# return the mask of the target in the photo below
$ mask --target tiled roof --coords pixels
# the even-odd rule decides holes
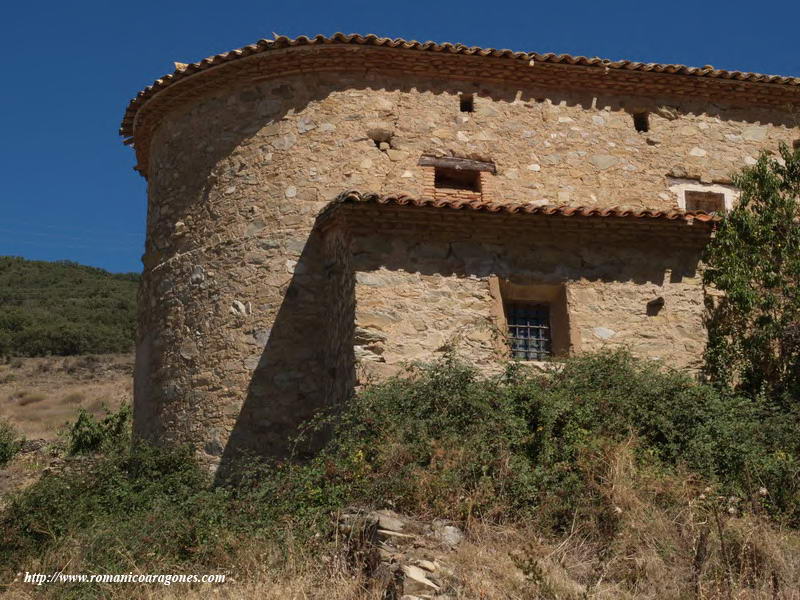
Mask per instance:
[[[483,201],[466,201],[450,199],[415,198],[407,195],[384,195],[372,193],[363,193],[356,191],[348,191],[341,194],[329,204],[324,213],[332,212],[338,204],[365,204],[399,206],[424,207],[492,213],[540,215],[585,218],[620,218],[647,221],[666,221],[691,223],[698,222],[709,225],[720,221],[721,217],[699,211],[630,209],[618,207],[607,208],[579,206],[526,204],[520,203],[502,203]]]
[[[417,51],[510,59],[531,62],[551,63],[627,71],[660,73],[754,83],[763,83],[800,87],[800,77],[791,77],[715,69],[711,66],[695,67],[673,64],[645,63],[626,60],[613,61],[608,59],[569,55],[565,54],[517,52],[505,49],[470,47],[461,44],[409,41],[399,38],[394,39],[381,37],[372,34],[366,35],[337,33],[329,37],[319,35],[312,37],[301,36],[293,39],[285,36],[278,36],[272,40],[264,39],[238,49],[212,56],[191,64],[176,63],[177,68],[174,72],[159,79],[143,90],[130,102],[125,114],[120,132],[125,137],[133,136],[133,123],[137,110],[152,96],[173,84],[192,75],[235,60],[261,53],[293,47],[344,44],[404,49]]]

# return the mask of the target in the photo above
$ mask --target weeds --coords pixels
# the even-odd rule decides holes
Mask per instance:
[[[798,451],[793,429],[799,420],[766,414],[752,401],[695,383],[687,375],[664,371],[621,352],[575,358],[552,375],[530,374],[511,367],[502,377],[486,378],[450,355],[439,363],[367,389],[332,419],[333,441],[323,453],[329,472],[342,472],[369,497],[385,498],[404,510],[464,520],[474,518],[502,521],[526,518],[533,514],[557,528],[565,529],[574,513],[576,501],[590,492],[579,463],[589,452],[609,442],[638,438],[637,459],[664,471],[685,467],[711,481],[717,481],[732,494],[745,495],[763,486],[770,490],[771,513],[798,523]]]
[[[570,532],[556,541],[537,539],[512,555],[539,598],[659,598],[792,598],[798,583],[800,536],[784,530],[764,515],[740,510],[743,499],[723,494],[687,473],[664,473],[638,461],[636,444],[631,440],[621,443],[609,444],[582,460],[587,478],[596,493],[595,501],[586,495],[577,506]]]
[[[535,529],[543,534],[537,546],[518,560],[541,597],[632,597],[655,585],[667,597],[715,597],[711,590],[788,588],[796,579],[790,541],[779,536],[780,529],[799,525],[796,416],[775,415],[754,401],[706,386],[621,353],[580,356],[552,375],[529,373],[513,364],[500,376],[486,377],[451,354],[435,364],[411,369],[405,376],[366,388],[337,412],[319,416],[309,427],[310,437],[320,428],[330,431],[330,443],[306,462],[242,461],[230,475],[236,486],[211,486],[210,476],[185,449],[161,449],[129,444],[127,411],[97,419],[83,411],[67,433],[69,452],[92,457],[62,472],[45,478],[12,499],[0,520],[0,562],[12,569],[39,557],[42,570],[72,561],[75,570],[114,572],[132,569],[165,571],[205,566],[235,568],[237,549],[265,543],[301,545],[311,554],[329,551],[333,514],[347,505],[385,505],[422,517],[452,518],[468,529],[493,524]],[[568,555],[553,563],[560,547],[583,557],[567,570]],[[618,594],[597,595],[611,588]]]
[[[25,440],[23,436],[17,432],[15,428],[5,420],[0,420],[0,467],[5,466],[20,450]]]

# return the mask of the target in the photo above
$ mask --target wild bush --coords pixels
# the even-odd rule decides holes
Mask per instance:
[[[0,420],[0,467],[5,466],[20,450],[24,442],[24,438],[11,424],[4,420]]]
[[[188,561],[214,547],[213,540],[222,533],[220,525],[227,507],[219,503],[228,497],[226,490],[209,488],[207,478],[187,452],[140,447],[129,453],[118,448],[110,450],[104,457],[85,468],[74,468],[62,474],[46,477],[14,499],[3,516],[0,538],[0,564],[12,565],[21,557],[39,557],[43,551],[69,539],[77,540],[84,545],[84,566],[127,573],[126,556],[153,557],[150,566],[166,568],[182,561]]]
[[[511,555],[532,589],[524,597],[555,599],[612,598],[617,599],[752,598],[791,599],[800,587],[800,536],[765,517],[766,490],[759,490],[749,498],[724,494],[721,489],[680,468],[667,472],[637,458],[638,441],[632,438],[623,442],[607,442],[579,459],[580,470],[593,494],[584,494],[571,519],[569,531],[554,539],[534,534],[531,541]]]
[[[541,511],[543,504],[557,509],[551,516],[562,525],[587,489],[578,464],[580,457],[606,441],[620,441],[633,435],[640,440],[639,457],[667,470],[683,465],[709,480],[722,483],[731,493],[744,494],[765,486],[772,490],[775,512],[798,520],[798,444],[793,432],[800,420],[782,414],[779,418],[743,397],[694,382],[689,376],[634,359],[625,352],[580,356],[567,362],[563,369],[553,374],[530,375],[513,364],[502,377],[484,378],[474,369],[451,356],[435,364],[368,389],[353,400],[336,419],[331,445],[323,454],[331,473],[340,468],[365,495],[384,498],[409,511],[443,514],[453,518],[513,519]]]
[[[452,355],[380,384],[367,387],[338,412],[318,417],[310,429],[326,428],[331,440],[315,456],[303,461],[265,462],[243,461],[235,477],[237,486],[211,485],[210,473],[195,462],[190,451],[128,445],[126,416],[97,420],[83,413],[69,431],[72,452],[100,451],[95,458],[44,478],[10,500],[0,519],[0,563],[13,570],[35,557],[80,547],[78,560],[83,571],[124,572],[132,567],[154,570],[226,564],[244,540],[293,538],[312,548],[326,544],[332,529],[331,514],[348,505],[387,506],[422,517],[451,518],[464,525],[472,522],[536,524],[542,533],[571,531],[576,520],[594,524],[585,535],[615,541],[622,522],[613,507],[626,505],[607,484],[609,448],[629,446],[637,467],[651,480],[688,481],[687,486],[697,491],[711,485],[718,496],[740,498],[739,511],[752,511],[792,527],[800,525],[797,421],[776,416],[751,401],[619,353],[578,356],[552,374],[531,373],[513,363],[502,375],[485,376]],[[678,506],[662,485],[647,501]]]
[[[68,429],[68,445],[70,454],[78,454],[98,451],[124,445],[129,441],[131,411],[128,406],[124,406],[119,410],[99,419],[84,409],[80,409],[76,420]]]

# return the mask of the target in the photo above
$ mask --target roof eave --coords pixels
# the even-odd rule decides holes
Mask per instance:
[[[275,50],[320,45],[352,45],[402,49],[420,52],[435,52],[447,54],[497,58],[526,61],[530,64],[542,63],[572,67],[576,66],[609,70],[686,77],[698,77],[741,84],[770,85],[784,90],[788,86],[800,92],[800,77],[790,77],[714,69],[710,67],[691,67],[683,65],[645,63],[623,60],[619,61],[562,54],[519,52],[503,49],[470,47],[459,44],[410,41],[399,38],[385,38],[371,34],[365,35],[336,33],[329,37],[319,35],[312,37],[302,36],[293,39],[285,36],[279,36],[272,40],[264,39],[241,48],[209,57],[195,63],[182,65],[170,74],[166,75],[141,91],[129,103],[119,132],[130,145],[135,134],[135,124],[137,113],[142,106],[160,92],[181,81],[233,61]]]

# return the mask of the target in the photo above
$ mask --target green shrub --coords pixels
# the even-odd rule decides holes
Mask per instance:
[[[123,445],[129,440],[131,410],[129,406],[124,406],[120,409],[99,420],[84,409],[80,409],[76,421],[69,427],[68,436],[69,454],[75,454],[86,453]]]
[[[114,449],[92,466],[46,477],[14,499],[3,516],[0,535],[0,563],[10,565],[23,556],[36,557],[53,544],[70,537],[84,544],[84,560],[87,567],[124,571],[130,568],[124,556],[145,557],[155,555],[149,565],[166,567],[178,561],[188,560],[212,547],[213,536],[219,535],[218,522],[224,520],[226,505],[220,503],[229,497],[224,489],[209,489],[207,477],[193,460],[189,452],[140,447],[129,453]]]
[[[15,430],[9,423],[4,420],[0,420],[0,467],[6,465],[20,450],[24,442],[24,437]]]
[[[330,514],[348,505],[387,506],[425,517],[449,517],[460,521],[531,522],[561,530],[577,517],[610,523],[608,505],[596,482],[608,473],[608,449],[631,441],[644,472],[677,481],[688,471],[723,494],[758,499],[749,505],[766,510],[792,527],[800,524],[798,446],[795,434],[800,419],[667,371],[621,352],[578,357],[567,362],[561,371],[548,375],[530,373],[514,363],[502,375],[487,377],[452,356],[362,391],[337,413],[320,416],[309,429],[326,428],[331,442],[307,461],[265,462],[244,459],[231,474],[237,486],[212,486],[208,471],[197,464],[188,450],[133,447],[127,443],[127,416],[119,413],[98,421],[84,412],[69,431],[72,452],[102,451],[100,455],[60,474],[47,476],[12,499],[0,518],[0,563],[13,570],[54,548],[80,547],[81,570],[107,572],[172,568],[222,564],[245,539],[279,540],[286,533],[308,545],[323,544],[332,527]]]
[[[800,419],[787,415],[773,416],[748,399],[695,382],[684,374],[662,370],[657,365],[636,360],[624,352],[581,356],[567,362],[562,370],[552,375],[531,375],[513,365],[502,378],[482,378],[477,371],[451,357],[412,374],[408,379],[394,379],[366,390],[351,402],[337,418],[331,443],[323,458],[359,486],[366,497],[380,497],[410,511],[429,511],[453,517],[518,518],[534,513],[543,504],[559,507],[565,519],[587,491],[579,463],[581,458],[606,442],[638,438],[640,459],[668,469],[683,465],[712,481],[721,482],[730,493],[748,494],[762,486],[774,491],[775,511],[797,520],[799,446],[793,434]]]

